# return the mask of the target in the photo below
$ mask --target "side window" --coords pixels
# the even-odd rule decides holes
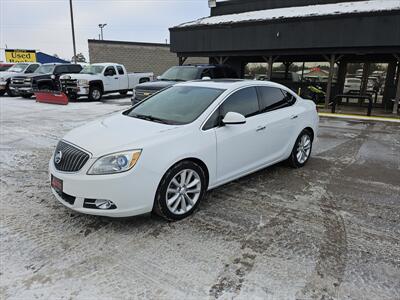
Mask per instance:
[[[63,65],[61,66],[56,66],[54,72],[54,74],[64,74],[69,72],[69,70],[68,66]]]
[[[122,66],[117,66],[117,70],[119,75],[123,75],[124,74],[124,70],[123,70]]]
[[[39,66],[38,64],[34,64],[30,65],[26,70],[25,73],[34,73],[35,71]]]
[[[207,121],[203,127],[203,130],[208,130],[216,127],[219,126],[221,120],[220,109],[217,109],[210,117]]]
[[[68,70],[69,69],[68,73],[78,73],[82,70],[82,66],[78,65],[70,65],[72,66],[68,66]]]
[[[289,106],[293,105],[296,101],[296,97],[294,96],[290,93],[286,91],[282,90],[283,95],[284,93],[285,99],[287,106]]]
[[[241,114],[246,117],[250,117],[257,114],[259,111],[259,106],[257,94],[256,90],[253,86],[248,88],[245,88],[238,91],[233,94],[222,104],[221,109],[221,115],[224,116],[229,112],[236,112]]]
[[[106,76],[112,76],[116,75],[116,72],[114,67],[113,66],[109,66],[105,69],[104,74]]]
[[[261,112],[265,112],[288,106],[288,101],[287,97],[292,96],[286,92],[284,93],[281,89],[277,88],[269,87],[257,87],[260,97],[260,102]]]

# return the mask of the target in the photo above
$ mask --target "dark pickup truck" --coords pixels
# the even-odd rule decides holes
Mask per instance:
[[[59,77],[64,74],[78,73],[82,70],[82,66],[78,64],[43,64],[32,74],[17,76],[12,77],[9,87],[14,93],[19,95],[25,98],[29,98],[33,95],[35,91],[40,90],[59,90]]]
[[[131,100],[133,105],[154,94],[159,91],[171,86],[179,82],[203,79],[206,78],[214,79],[231,78],[235,79],[239,78],[237,73],[230,67],[225,65],[186,65],[184,66],[176,66],[169,69],[155,81],[148,82],[137,85],[133,91],[133,96]]]

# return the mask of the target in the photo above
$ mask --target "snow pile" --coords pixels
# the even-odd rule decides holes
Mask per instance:
[[[400,10],[400,0],[371,0],[369,1],[345,2],[344,3],[326,4],[314,5],[298,7],[291,7],[254,11],[242,13],[208,17],[189,22],[177,26],[174,28],[208,25],[226,24],[259,21],[264,21],[288,18],[296,18],[333,15],[358,13],[379,12],[396,10]]]

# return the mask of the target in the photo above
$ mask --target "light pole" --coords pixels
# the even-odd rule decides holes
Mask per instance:
[[[70,0],[70,8],[71,24],[72,33],[73,45],[73,55],[74,53],[73,60],[75,64],[76,62],[76,48],[75,37],[74,26],[73,9],[72,4],[72,0]]]
[[[103,28],[108,24],[99,24],[98,27],[100,28],[101,32],[101,40],[103,40]]]

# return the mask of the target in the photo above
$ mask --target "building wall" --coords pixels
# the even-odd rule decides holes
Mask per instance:
[[[156,76],[160,75],[169,68],[179,64],[177,55],[171,52],[169,45],[164,44],[148,43],[125,42],[115,41],[88,40],[90,62],[95,63],[110,62],[122,64],[127,68],[128,72],[153,72]],[[208,63],[208,58],[190,58],[184,64]]]

